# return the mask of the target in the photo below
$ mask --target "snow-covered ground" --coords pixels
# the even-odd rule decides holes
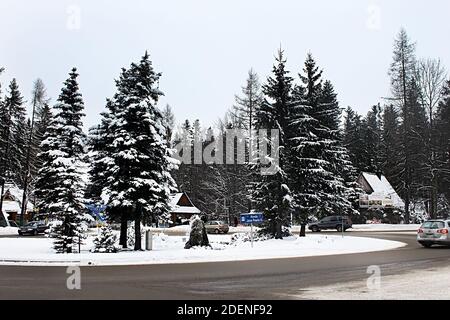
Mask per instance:
[[[254,249],[249,242],[240,242],[230,243],[231,235],[209,235],[212,249],[202,248],[185,250],[184,245],[187,240],[186,236],[170,236],[163,234],[154,235],[153,251],[109,253],[90,253],[89,251],[92,247],[92,236],[82,248],[82,254],[54,254],[51,239],[27,237],[19,238],[0,238],[0,264],[45,265],[66,265],[70,264],[81,265],[120,265],[143,264],[186,263],[218,261],[229,261],[263,259],[343,254],[387,250],[402,247],[404,243],[394,241],[346,236],[347,237],[324,235],[310,235],[305,238],[291,237],[280,240],[271,240],[254,242]]]
[[[364,231],[368,232],[399,231],[417,231],[421,225],[417,224],[368,224],[354,224],[352,228],[346,232],[360,232]],[[167,234],[179,234],[188,233],[190,229],[190,225],[183,225],[170,228],[149,228],[155,232],[163,232]],[[250,226],[239,226],[237,227],[230,227],[229,233],[250,232]],[[290,230],[294,233],[298,234],[300,230],[300,226],[293,226]],[[308,229],[307,232],[311,232]],[[256,228],[253,229],[256,230]]]
[[[316,287],[304,288],[298,295],[294,294],[289,298],[310,299],[349,300],[394,300],[398,299],[407,300],[419,300],[423,299],[430,300],[448,300],[450,296],[450,265],[449,267],[418,270],[399,275],[391,275],[383,276],[382,271],[379,285],[373,286],[374,282],[369,279],[369,287],[367,284],[367,280],[342,283],[323,287]]]
[[[0,227],[0,236],[5,236],[18,235],[18,228],[14,227]]]
[[[179,225],[181,226],[177,226],[169,228],[147,228],[154,232],[162,232],[166,234],[176,234],[180,235],[181,234],[185,234],[190,232],[190,226],[188,225]],[[240,226],[236,227],[230,226],[229,229],[229,233],[233,234],[234,233],[246,232],[250,232],[250,226]],[[253,229],[256,230],[256,228]]]
[[[420,228],[420,224],[356,224],[350,229],[349,230],[350,232],[355,231],[380,231],[378,232],[387,231],[416,231]]]

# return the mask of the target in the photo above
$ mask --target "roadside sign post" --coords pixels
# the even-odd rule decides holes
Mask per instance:
[[[240,216],[240,220],[242,224],[250,224],[251,230],[250,238],[251,240],[251,246],[253,249],[253,224],[255,223],[259,223],[264,221],[264,218],[262,213],[247,213],[245,214],[241,214]]]
[[[253,223],[251,223],[251,248],[253,248]]]

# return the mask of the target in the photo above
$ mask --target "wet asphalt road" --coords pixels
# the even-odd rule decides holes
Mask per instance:
[[[382,275],[401,274],[415,269],[434,268],[450,265],[450,249],[443,247],[424,249],[416,243],[414,234],[410,232],[358,232],[347,235],[371,237],[407,242],[407,247],[387,251],[346,255],[309,257],[267,260],[161,265],[94,267],[81,267],[81,290],[68,290],[66,286],[67,275],[65,267],[24,267],[0,266],[0,300],[5,299],[219,299],[288,299],[301,292],[301,290],[313,286],[323,286],[345,281],[362,280],[368,278],[367,267],[371,265],[380,265]]]

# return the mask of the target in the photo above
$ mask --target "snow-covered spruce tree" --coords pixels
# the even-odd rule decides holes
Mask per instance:
[[[118,249],[116,245],[117,239],[117,237],[113,232],[110,226],[111,225],[106,225],[101,228],[100,233],[94,240],[94,247],[93,252],[102,253],[113,253],[117,252]]]
[[[58,184],[57,180],[56,169],[53,165],[58,156],[54,151],[59,149],[59,141],[54,124],[53,115],[50,111],[47,120],[47,124],[43,132],[42,141],[40,145],[40,152],[37,156],[37,161],[39,164],[39,168],[37,174],[34,193],[36,200],[36,206],[40,213],[49,215],[52,219],[54,211],[51,205],[56,202],[55,186]]]
[[[331,170],[334,175],[333,184],[335,184],[333,192],[335,197],[335,213],[348,214],[357,214],[356,207],[356,202],[359,196],[362,191],[356,182],[358,174],[350,159],[349,152],[343,142],[343,136],[340,126],[342,113],[333,86],[329,80],[325,81],[321,92],[317,115],[320,125],[327,129],[320,131],[322,139],[326,140],[324,154],[325,160],[329,161],[331,165]]]
[[[116,83],[117,91],[112,100],[107,106],[110,118],[107,141],[112,140],[105,153],[108,157],[105,174],[106,179],[103,191],[109,197],[107,205],[110,210],[123,213],[121,217],[121,223],[127,220],[134,220],[135,228],[135,250],[141,250],[141,242],[140,225],[142,221],[157,217],[166,216],[169,210],[169,194],[175,190],[175,183],[171,176],[170,171],[175,163],[175,160],[171,158],[165,139],[165,132],[162,122],[162,114],[155,106],[163,92],[156,87],[161,74],[154,71],[147,52],[138,63],[132,63],[128,70],[123,69],[119,79]]]
[[[85,212],[84,197],[84,191],[85,187],[82,168],[84,167],[83,159],[84,155],[84,142],[85,136],[82,130],[82,121],[84,105],[77,81],[78,74],[76,68],[73,68],[64,84],[60,95],[55,106],[55,115],[43,145],[45,149],[42,156],[47,160],[39,174],[41,179],[51,176],[51,186],[47,181],[46,186],[53,189],[40,190],[46,198],[40,199],[41,203],[45,203],[44,207],[62,223],[50,233],[54,239],[54,247],[57,253],[71,253],[76,245],[80,245],[81,241],[85,238],[86,222],[90,220],[90,216]]]
[[[35,178],[40,167],[37,166],[40,164],[36,156],[40,153],[40,145],[43,139],[43,135],[38,131],[36,129],[42,130],[42,121],[47,121],[48,119],[46,112],[49,110],[48,105],[49,99],[47,99],[45,85],[41,79],[37,79],[34,83],[32,93],[32,99],[31,103],[32,107],[31,118],[27,122],[27,127],[26,146],[24,152],[25,158],[22,173],[22,186],[23,192],[22,196],[21,217],[22,220],[26,213],[26,205],[30,196],[34,189],[34,184]]]
[[[267,140],[263,143],[267,143],[268,154],[275,155],[278,151],[278,165],[275,158],[269,159],[269,166],[274,166],[271,174],[263,174],[259,171],[255,171],[256,182],[253,191],[252,198],[256,210],[264,213],[265,220],[261,230],[262,233],[267,234],[278,239],[283,238],[283,227],[290,226],[290,216],[292,205],[292,201],[290,191],[288,185],[288,178],[284,169],[287,149],[286,148],[289,113],[293,103],[291,95],[292,85],[292,79],[285,68],[286,61],[283,56],[283,51],[279,50],[275,65],[273,67],[272,75],[267,79],[267,83],[263,85],[263,91],[265,98],[261,106],[257,111],[256,118],[256,130],[268,130]],[[276,146],[272,142],[270,134],[271,129],[279,129],[279,149],[275,150]],[[257,169],[262,168],[262,157],[267,157],[268,155],[259,154]]]
[[[89,129],[89,137],[88,141],[89,149],[89,156],[91,165],[89,172],[89,182],[86,193],[86,197],[93,203],[99,205],[104,205],[104,198],[103,189],[107,180],[106,171],[108,161],[113,161],[109,156],[109,148],[114,139],[109,134],[109,128],[112,120],[111,118],[111,114],[107,112],[102,112],[101,115],[102,116],[100,124]],[[111,100],[107,99],[107,106],[109,106],[113,103]],[[113,216],[110,211],[110,216]]]
[[[10,177],[17,185],[21,186],[21,174],[24,166],[25,158],[26,136],[27,136],[26,123],[26,111],[23,99],[19,90],[19,88],[15,79],[13,79],[10,84],[8,93],[5,100],[5,108],[9,110],[11,118],[10,120],[8,154],[8,158],[7,162],[9,163]]]
[[[382,169],[383,173],[394,188],[398,189],[400,181],[399,180],[399,156],[398,158],[401,138],[399,132],[400,130],[399,113],[393,105],[384,106],[383,117],[382,139],[381,148],[382,160],[383,158]]]
[[[368,113],[365,119],[364,142],[365,150],[364,171],[376,173],[381,173],[382,169],[382,165],[383,159],[381,159],[382,153],[381,145],[382,139],[382,118],[381,107],[378,105],[374,105]]]
[[[352,205],[348,199],[354,193],[350,180],[354,178],[354,169],[349,160],[347,151],[341,140],[339,129],[339,121],[340,113],[333,87],[329,82],[323,85],[321,77],[322,73],[318,68],[312,56],[308,54],[304,69],[304,75],[299,75],[303,83],[303,88],[297,88],[294,93],[295,98],[298,102],[291,116],[291,131],[293,135],[289,168],[290,187],[294,197],[296,209],[296,214],[299,218],[300,222],[305,223],[309,216],[321,217],[333,214],[343,214],[353,212]]]
[[[349,152],[350,159],[353,165],[357,168],[358,172],[366,171],[367,148],[365,146],[365,128],[367,127],[365,122],[359,114],[350,107],[347,107],[344,121],[343,144]]]
[[[7,108],[4,100],[2,94],[1,81],[0,84],[0,194],[1,196],[4,192],[6,176],[8,172],[8,168],[9,160],[8,154],[10,134],[11,120],[11,116],[9,108]],[[0,197],[0,213],[3,209],[3,197]],[[4,68],[0,66],[0,75],[4,72]]]

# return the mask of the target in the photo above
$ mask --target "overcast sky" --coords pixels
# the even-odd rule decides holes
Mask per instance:
[[[95,125],[104,106],[105,98],[113,95],[114,79],[118,77],[120,69],[139,59],[148,49],[156,70],[163,73],[159,87],[165,94],[159,105],[169,103],[174,109],[177,121],[199,118],[205,126],[212,124],[233,104],[234,96],[245,82],[248,70],[253,66],[263,81],[271,71],[276,51],[281,45],[287,56],[289,69],[295,77],[302,67],[307,52],[311,51],[324,72],[324,76],[333,81],[342,107],[351,106],[361,112],[365,112],[389,93],[389,80],[387,72],[392,56],[393,39],[403,25],[416,44],[418,57],[440,57],[446,66],[450,66],[450,25],[449,21],[450,1],[446,0],[377,0],[301,1],[229,0],[225,1],[211,0],[148,1],[144,0],[86,0],[58,1],[0,0],[0,65],[7,69],[1,80],[4,88],[12,77],[16,77],[24,95],[29,100],[33,81],[38,77],[43,78],[54,103],[71,67],[78,66],[80,74],[79,80],[86,107],[86,128]]]

